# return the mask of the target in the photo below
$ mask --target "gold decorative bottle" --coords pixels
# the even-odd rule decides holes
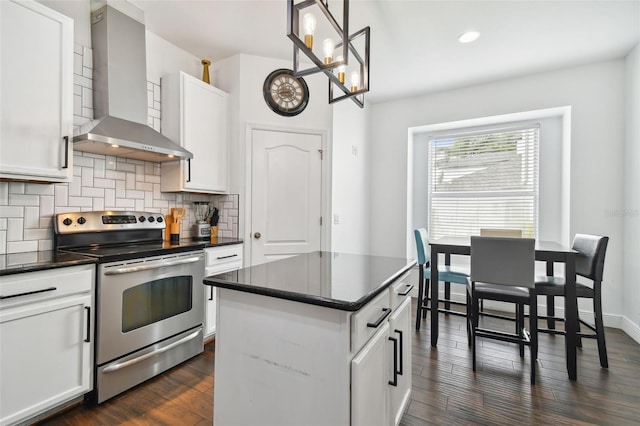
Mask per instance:
[[[210,84],[209,67],[211,63],[209,60],[204,59],[203,58],[201,62],[203,66],[203,74],[202,79],[205,83]]]

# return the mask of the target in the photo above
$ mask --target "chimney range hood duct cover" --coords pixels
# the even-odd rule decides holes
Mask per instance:
[[[147,85],[145,29],[143,24],[108,5],[92,13],[93,75],[93,85],[94,115],[99,118],[88,123],[80,129],[81,134],[73,138],[74,150],[155,162],[170,161],[193,158],[193,154],[147,125]]]

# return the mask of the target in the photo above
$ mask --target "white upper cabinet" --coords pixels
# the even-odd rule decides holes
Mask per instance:
[[[195,155],[193,159],[161,163],[161,192],[175,192],[228,193],[228,138],[227,133],[228,121],[228,94],[183,72],[162,78],[162,133]]]
[[[0,5],[0,81],[0,178],[8,179],[59,182],[69,181],[72,175],[73,87],[73,20],[34,1],[28,0],[1,0]]]

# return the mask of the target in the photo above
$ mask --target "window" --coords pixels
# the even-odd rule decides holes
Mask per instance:
[[[476,132],[431,136],[429,140],[429,172],[428,176],[429,232],[431,240],[446,236],[459,236],[480,235],[480,228],[521,229],[523,237],[537,237],[538,217],[538,176],[539,124],[521,127],[497,128]]]

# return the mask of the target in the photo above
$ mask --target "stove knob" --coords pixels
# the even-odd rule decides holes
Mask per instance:
[[[83,225],[85,222],[86,224],[86,219],[83,217],[79,217],[77,220],[78,224]]]
[[[155,220],[153,216],[149,216],[148,221],[151,223],[155,221],[153,220]]]
[[[140,223],[141,221],[141,223],[145,222],[146,218],[144,216],[140,216],[138,219]]]
[[[70,218],[66,218],[63,220],[63,224],[66,226],[70,226],[72,224],[72,220]]]
[[[158,223],[162,223],[163,222],[163,218],[160,216],[156,219]]]

